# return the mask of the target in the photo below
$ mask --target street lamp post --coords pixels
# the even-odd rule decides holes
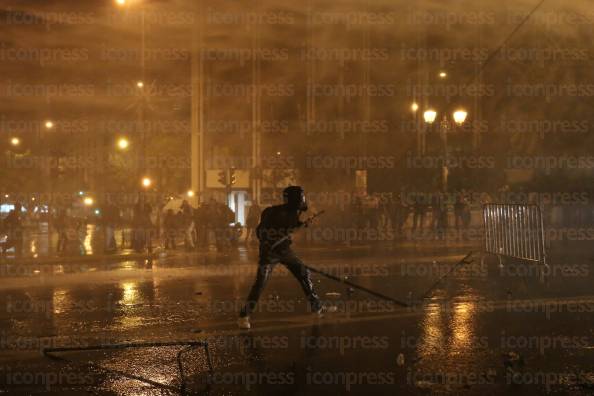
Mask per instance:
[[[426,142],[427,130],[432,128],[433,123],[434,123],[437,115],[436,111],[431,108],[423,112],[423,119],[425,123],[424,128],[418,128],[422,130],[422,136],[420,149],[419,156],[424,155],[426,148]]]
[[[47,185],[49,192],[49,197],[47,203],[47,220],[48,226],[47,241],[49,247],[51,244],[51,231],[53,228],[53,217],[52,213],[53,205],[53,200],[54,180],[51,179],[51,172],[50,167],[46,167],[45,174],[46,180],[50,182]],[[50,118],[44,122],[44,128],[40,128],[40,135],[39,135],[41,143],[44,145],[45,149],[41,149],[45,152],[46,157],[49,158],[52,153],[50,149],[50,145],[45,142],[46,139],[43,130],[49,131],[53,130],[55,126],[54,122]],[[57,163],[59,164],[61,158],[57,158]]]
[[[442,183],[443,193],[447,192],[448,188],[449,168],[448,169],[449,157],[448,136],[448,132],[450,128],[450,124],[446,116],[444,115],[440,124],[440,133],[443,140],[444,154],[444,163],[442,167]]]
[[[138,126],[140,129],[140,149],[138,152],[138,175],[139,177],[146,172],[146,139],[144,127],[144,120],[145,116],[144,112],[145,100],[145,94],[144,90],[145,86],[145,81],[146,61],[145,57],[146,47],[146,40],[145,5],[143,0],[141,0],[140,3],[141,27],[141,51],[140,55],[141,79],[136,82],[136,86],[139,90],[140,94],[140,101],[138,111]],[[121,7],[124,7],[128,5],[128,0],[115,0],[116,4]]]
[[[418,114],[419,106],[416,101],[411,104],[410,108],[412,115],[412,128],[416,136],[417,151],[417,155],[419,156],[423,153],[422,146],[422,141],[423,135],[418,123]]]
[[[436,119],[437,113],[434,109],[429,109],[423,112],[423,119],[425,123],[426,128],[423,128],[423,132],[426,136],[427,128],[431,128]],[[424,152],[424,149],[421,151]]]
[[[445,193],[448,189],[449,169],[448,167],[449,157],[448,136],[448,132],[451,128],[451,124],[446,115],[444,114],[439,126],[439,132],[443,141],[444,155],[444,163],[442,167],[442,186]],[[453,112],[452,117],[456,125],[459,127],[464,123],[468,114],[464,109],[459,109]],[[430,126],[435,122],[438,113],[432,109],[428,109],[423,114],[424,122]]]

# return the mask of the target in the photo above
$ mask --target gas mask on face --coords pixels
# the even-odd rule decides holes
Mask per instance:
[[[289,186],[283,190],[283,199],[284,203],[292,209],[302,211],[307,211],[308,207],[306,201],[304,191],[300,186]]]

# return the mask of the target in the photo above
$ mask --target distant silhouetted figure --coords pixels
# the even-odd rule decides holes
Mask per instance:
[[[208,210],[209,206],[205,203],[203,203],[198,206],[198,208],[194,209],[193,216],[195,226],[196,234],[196,247],[204,247],[208,246]]]
[[[192,250],[195,248],[194,243],[194,222],[193,209],[185,199],[182,203],[180,208],[181,212],[181,226],[183,227],[184,235],[184,243],[186,250]]]
[[[67,210],[63,208],[57,210],[58,211],[56,216],[54,220],[54,226],[58,234],[58,238],[56,250],[58,254],[64,253],[66,251],[68,238],[67,231],[67,224],[68,220],[67,215]]]
[[[466,198],[462,192],[456,196],[456,200],[454,204],[455,227],[459,237],[461,236],[460,232],[461,228],[468,228],[470,221],[470,208]]]
[[[141,196],[134,208],[133,213],[134,234],[133,238],[133,248],[138,252],[143,252],[146,248],[150,254],[152,251],[152,247],[151,234],[153,225],[150,217],[152,210],[151,206],[145,202],[145,198]]]
[[[9,248],[14,248],[16,258],[22,256],[23,242],[23,230],[21,212],[22,207],[20,203],[16,203],[13,210],[10,211],[8,215],[4,220],[2,224],[3,230],[7,237],[6,241],[2,247],[2,253],[5,253]]]
[[[443,239],[445,236],[445,230],[447,229],[448,223],[447,215],[448,207],[445,195],[441,191],[432,195],[432,223],[433,229],[435,233],[435,238]]]
[[[401,235],[403,228],[407,221],[409,214],[409,209],[403,201],[400,195],[391,203],[390,207],[392,223],[392,226],[397,235]]]
[[[118,207],[111,203],[110,199],[108,198],[102,209],[101,215],[102,224],[104,228],[104,239],[105,237],[104,251],[107,253],[114,253],[117,249],[115,237],[115,226],[119,223],[120,219],[120,212]]]
[[[177,232],[178,222],[177,217],[172,209],[168,209],[164,217],[163,224],[164,225],[165,249],[175,249],[176,245],[175,236]]]
[[[214,206],[213,215],[213,220],[215,233],[216,245],[218,251],[225,251],[230,245],[230,241],[231,223],[233,223],[235,219],[235,214],[226,204],[222,203],[216,202]]]
[[[245,242],[248,243],[250,242],[250,238],[254,239],[255,234],[255,230],[258,224],[261,214],[261,209],[257,202],[253,202],[249,209],[247,218],[246,219],[246,233]]]

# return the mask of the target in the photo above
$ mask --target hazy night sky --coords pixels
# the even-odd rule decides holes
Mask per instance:
[[[305,63],[303,56],[307,36],[306,21],[308,3],[312,8],[314,46],[327,49],[369,49],[377,51],[370,61],[371,83],[392,86],[388,97],[372,98],[373,117],[387,120],[391,130],[398,130],[411,100],[411,85],[419,68],[446,69],[454,89],[472,82],[475,66],[506,37],[538,1],[367,1],[260,2],[204,1],[201,15],[197,1],[133,1],[122,9],[112,1],[2,1],[0,19],[0,120],[19,120],[34,123],[48,118],[83,120],[134,118],[135,83],[140,75],[139,53],[141,38],[140,10],[143,2],[146,12],[146,78],[151,106],[149,118],[189,121],[190,42],[192,27],[204,20],[205,47],[215,51],[223,49],[239,51],[251,48],[253,29],[257,28],[261,36],[261,47],[276,50],[277,58],[263,63],[264,83],[284,83],[293,87],[294,95],[264,98],[264,107],[272,116],[293,121],[299,118],[304,106]],[[511,49],[568,48],[573,52],[541,60],[535,55],[525,59],[497,58],[486,67],[483,82],[490,87],[482,97],[483,117],[492,118],[522,110],[523,116],[591,120],[592,92],[584,96],[560,95],[556,96],[510,97],[505,84],[537,84],[579,80],[583,84],[591,84],[591,75],[593,11],[588,1],[551,0],[546,3],[508,44]],[[208,72],[212,82],[251,84],[250,61],[210,59]],[[341,61],[320,59],[316,70],[318,82],[336,83],[339,66],[344,63],[345,83],[361,84],[364,63],[362,59]],[[249,94],[211,99],[207,117],[250,119]],[[474,96],[463,92],[446,101],[443,95],[427,99],[440,106],[472,105]],[[317,102],[320,116],[334,112],[337,97],[322,97]],[[351,114],[361,108],[360,98],[346,99],[346,111]],[[438,51],[439,55],[418,61],[418,49]],[[260,12],[259,23],[249,23],[256,13]],[[424,31],[426,42],[419,41]]]

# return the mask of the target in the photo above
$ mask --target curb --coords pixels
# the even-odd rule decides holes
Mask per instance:
[[[88,262],[117,261],[137,259],[152,259],[160,257],[160,253],[128,253],[124,254],[100,255],[62,256],[38,258],[30,258],[18,259],[14,258],[4,259],[0,259],[0,265],[48,265],[68,263]]]

